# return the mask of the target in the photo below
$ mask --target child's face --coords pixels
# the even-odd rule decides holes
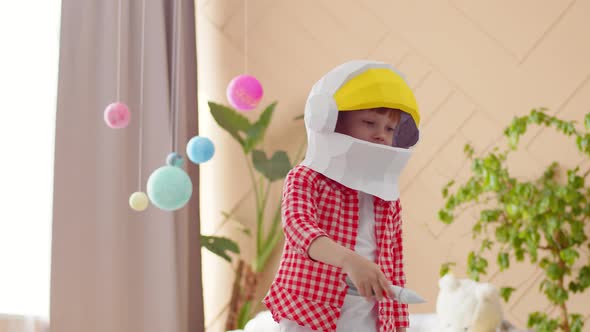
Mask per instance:
[[[396,120],[392,120],[387,113],[379,113],[373,110],[358,110],[356,111],[349,111],[339,112],[338,118],[335,131],[364,141],[391,146],[393,145],[394,131],[398,123]]]

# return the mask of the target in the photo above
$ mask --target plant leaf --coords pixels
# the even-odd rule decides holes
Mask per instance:
[[[248,119],[233,109],[213,102],[208,102],[209,107],[212,115],[217,124],[230,134],[233,138],[237,140],[245,151],[245,139],[241,136],[246,134],[252,126]]]
[[[291,169],[291,164],[289,160],[288,155],[283,151],[279,151],[275,152],[270,160],[266,157],[265,152],[260,150],[254,150],[252,154],[252,159],[255,169],[265,176],[270,182],[280,179],[284,178]]]
[[[441,208],[438,213],[438,217],[443,223],[448,224],[452,223],[453,219],[453,215],[446,210],[442,210]]]
[[[503,301],[508,302],[511,295],[515,289],[511,287],[503,287],[500,289],[501,297],[505,300]]]
[[[506,269],[510,266],[509,256],[508,253],[504,252],[502,252],[498,254],[497,259],[498,264],[500,267],[500,271],[502,271]]]
[[[445,275],[450,272],[450,270],[451,266],[455,266],[457,264],[453,262],[448,262],[443,264],[442,264],[439,271],[439,276],[442,277]]]
[[[575,262],[579,256],[579,254],[576,250],[571,248],[568,248],[561,251],[560,252],[560,257],[568,266],[572,266]]]
[[[590,113],[589,113],[585,115],[584,120],[584,124],[586,129],[590,129]]]
[[[260,116],[258,120],[249,128],[247,129],[246,133],[247,137],[246,137],[244,145],[244,149],[245,153],[248,153],[261,142],[264,136],[269,125],[277,103],[274,102],[267,107]]]
[[[236,242],[228,238],[223,237],[209,236],[201,235],[201,246],[215,254],[231,263],[232,261],[230,257],[227,252],[232,252],[236,254],[240,253],[239,247]]]
[[[581,332],[584,326],[584,318],[582,315],[578,314],[571,314],[570,317],[570,331],[573,332]]]

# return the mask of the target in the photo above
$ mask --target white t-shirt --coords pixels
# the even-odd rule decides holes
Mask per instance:
[[[373,196],[362,191],[358,191],[359,203],[359,221],[357,237],[356,236],[355,252],[371,261],[375,262],[377,246],[375,232],[374,198]],[[347,275],[346,282],[349,286],[348,294],[355,295],[360,295]]]
[[[358,292],[347,275],[346,281],[349,286],[348,293],[345,297],[343,306],[341,309],[341,315],[337,323],[337,332],[378,331],[377,327],[378,317],[376,301],[374,298],[367,300],[359,296]],[[377,249],[375,231],[374,198],[372,195],[358,191],[359,201],[359,221],[358,230],[355,247],[355,252],[364,257],[374,262],[376,257],[376,251]],[[280,332],[313,332],[310,328],[299,326],[297,323],[285,318],[280,321]]]
[[[358,232],[356,240],[355,251],[360,255],[374,262],[376,257],[377,243],[376,245],[375,226],[374,203],[374,198],[372,195],[359,191],[358,190],[359,202],[359,219]]]

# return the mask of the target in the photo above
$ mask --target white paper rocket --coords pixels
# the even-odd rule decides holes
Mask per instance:
[[[425,303],[426,301],[419,295],[414,291],[408,288],[403,288],[399,286],[391,285],[390,288],[394,292],[395,296],[395,300],[401,303],[408,304],[412,304]]]

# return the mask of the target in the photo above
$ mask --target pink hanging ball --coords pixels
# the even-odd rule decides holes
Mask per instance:
[[[255,77],[248,75],[239,75],[232,79],[228,86],[226,91],[228,100],[231,106],[241,111],[250,111],[257,107],[263,95],[263,89],[259,81]]]
[[[115,102],[108,105],[104,112],[104,120],[107,125],[111,128],[116,129],[123,128],[127,127],[130,121],[130,113],[128,107],[124,104],[119,102]]]

